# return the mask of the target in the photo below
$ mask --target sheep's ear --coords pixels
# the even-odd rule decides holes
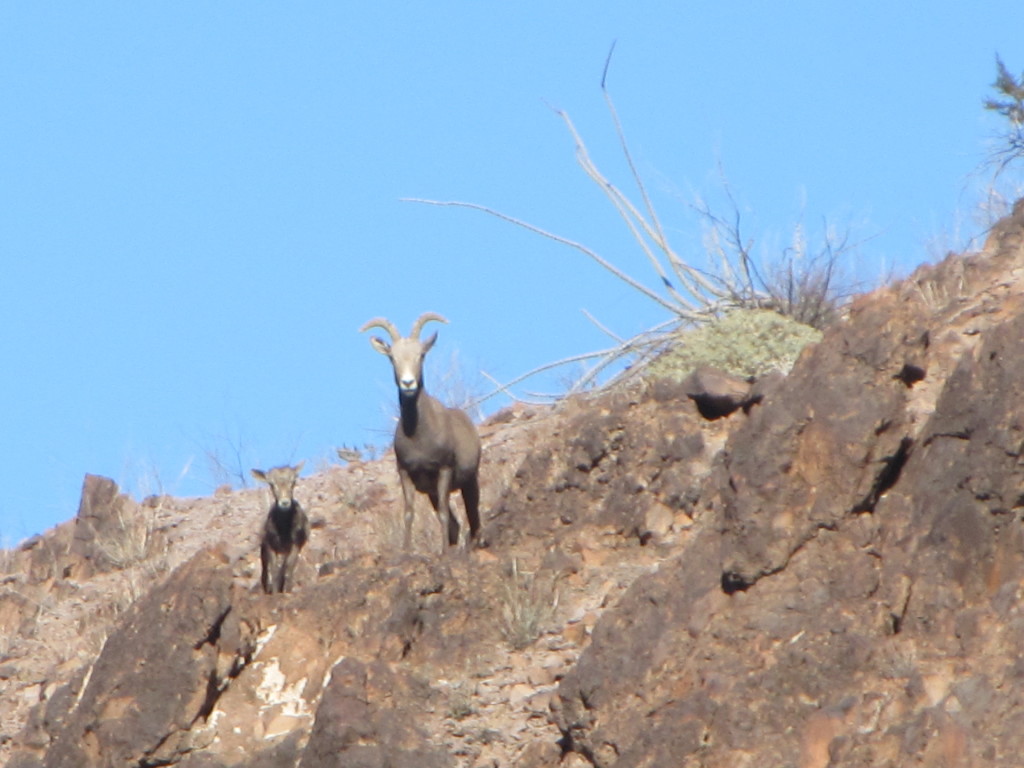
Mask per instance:
[[[373,347],[382,354],[386,355],[390,355],[390,345],[384,340],[378,337],[371,337],[370,341]]]
[[[301,460],[296,466],[295,464],[295,470],[297,476],[302,470],[304,466],[305,462],[305,460]]]
[[[264,472],[258,469],[252,469],[251,473],[254,478],[262,481],[266,481],[266,476]]]
[[[425,354],[432,348],[435,343],[438,335],[435,331],[423,344],[423,353]]]

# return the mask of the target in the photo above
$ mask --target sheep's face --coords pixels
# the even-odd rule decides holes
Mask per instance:
[[[270,486],[276,505],[283,509],[290,509],[294,502],[294,490],[295,484],[304,462],[300,462],[298,465],[277,467],[264,472],[257,469],[251,470],[253,477],[265,482]]]
[[[423,385],[423,360],[436,341],[437,334],[434,334],[424,341],[413,338],[398,338],[392,346],[377,337],[371,340],[376,349],[390,358],[393,367],[395,382],[402,398],[416,398]]]

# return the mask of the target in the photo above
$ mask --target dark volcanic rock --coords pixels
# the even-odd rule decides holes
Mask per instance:
[[[711,463],[727,433],[736,426],[725,419],[707,423],[681,384],[661,379],[638,392],[620,391],[603,397],[566,404],[561,427],[550,439],[528,451],[493,509],[486,537],[496,547],[511,547],[531,540],[545,542],[545,546],[564,543],[589,526],[612,532],[623,542],[645,543],[665,532],[667,522],[677,515],[692,517],[697,500],[696,489],[710,470]]]
[[[688,397],[693,400],[702,416],[707,419],[715,419],[727,416],[751,403],[751,386],[750,382],[709,366],[701,366],[684,379],[682,385]]]
[[[185,767],[325,765],[437,767],[456,765],[433,731],[443,714],[446,687],[433,684],[501,661],[498,594],[505,577],[499,564],[473,565],[465,555],[438,562],[408,556],[386,565],[375,560],[349,561],[335,574],[288,595],[269,596],[240,584],[229,560],[215,550],[203,550],[131,608],[96,660],[34,710],[30,724],[20,735],[14,766],[54,768],[180,764]]]
[[[83,677],[78,688],[62,698],[63,706],[47,708],[46,729],[55,737],[43,764],[49,768],[70,768],[78,766],[156,765],[179,761],[182,755],[200,746],[193,741],[192,726],[209,715],[228,678],[237,674],[253,651],[254,628],[239,625],[232,613],[232,572],[226,561],[207,549],[178,571],[163,585],[137,604],[121,629],[110,637],[92,668]]]
[[[849,320],[800,361],[785,385],[734,434],[702,493],[701,532],[679,559],[637,582],[595,628],[593,643],[561,685],[553,709],[570,749],[600,767],[775,765],[801,766],[1020,765],[1024,699],[1022,688],[1024,509],[1024,359],[1019,350],[1024,331],[1023,285],[1005,276],[1024,264],[1020,238],[1010,238],[1003,226],[999,240],[1013,249],[922,270],[901,287],[860,302]],[[908,364],[925,376],[906,376]]]
[[[921,355],[927,316],[919,305],[901,302],[894,296],[855,309],[851,321],[836,328],[802,358],[770,402],[752,411],[748,423],[732,438],[705,496],[722,532],[723,579],[734,589],[745,589],[765,575],[783,568],[793,553],[824,529],[833,528],[851,512],[869,512],[882,483],[904,450],[910,429],[905,410],[908,388],[895,378],[907,358]]]
[[[384,661],[368,665],[354,659],[345,659],[332,668],[330,681],[325,690],[300,768],[444,768],[455,765],[454,760],[429,742],[427,736],[414,726],[413,710],[416,702],[423,699],[423,693],[411,694],[409,689],[417,685],[409,675],[394,672]]]
[[[145,556],[148,532],[137,504],[120,492],[116,483],[109,478],[88,474],[84,477],[79,509],[75,521],[71,552],[77,558],[68,572],[78,578],[85,578],[95,573],[122,567]]]

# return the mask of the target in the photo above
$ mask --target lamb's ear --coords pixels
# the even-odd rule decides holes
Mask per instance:
[[[305,462],[305,460],[301,460],[296,466],[295,464],[295,472],[297,476],[302,470],[304,466]]]
[[[382,354],[390,356],[391,346],[384,340],[378,337],[371,337],[370,342],[375,349]]]
[[[265,482],[267,481],[265,473],[261,470],[257,469],[252,469],[251,474],[255,479],[260,480]]]
[[[435,343],[438,335],[435,331],[423,344],[423,353],[426,354],[432,347]]]

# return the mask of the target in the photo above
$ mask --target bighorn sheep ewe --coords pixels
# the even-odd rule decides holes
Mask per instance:
[[[268,594],[291,591],[294,580],[294,573],[300,551],[309,537],[310,527],[308,517],[294,497],[294,487],[304,462],[297,465],[277,467],[266,472],[256,469],[251,470],[253,477],[267,483],[272,491],[274,502],[266,519],[261,545],[262,574],[261,579],[263,590]]]
[[[470,541],[476,538],[480,528],[478,470],[481,453],[481,443],[475,427],[467,414],[461,410],[446,407],[423,390],[423,360],[436,341],[436,332],[423,342],[419,338],[423,325],[429,321],[448,323],[445,317],[427,311],[416,320],[408,337],[402,337],[393,324],[384,318],[374,318],[362,326],[360,333],[377,326],[391,336],[391,344],[377,337],[370,338],[373,348],[390,358],[399,395],[400,417],[395,433],[394,446],[404,499],[404,547],[410,549],[414,502],[416,491],[426,494],[440,519],[443,540],[447,531],[447,545],[465,544],[460,538],[460,527],[451,507],[449,493],[460,489],[468,523]]]

